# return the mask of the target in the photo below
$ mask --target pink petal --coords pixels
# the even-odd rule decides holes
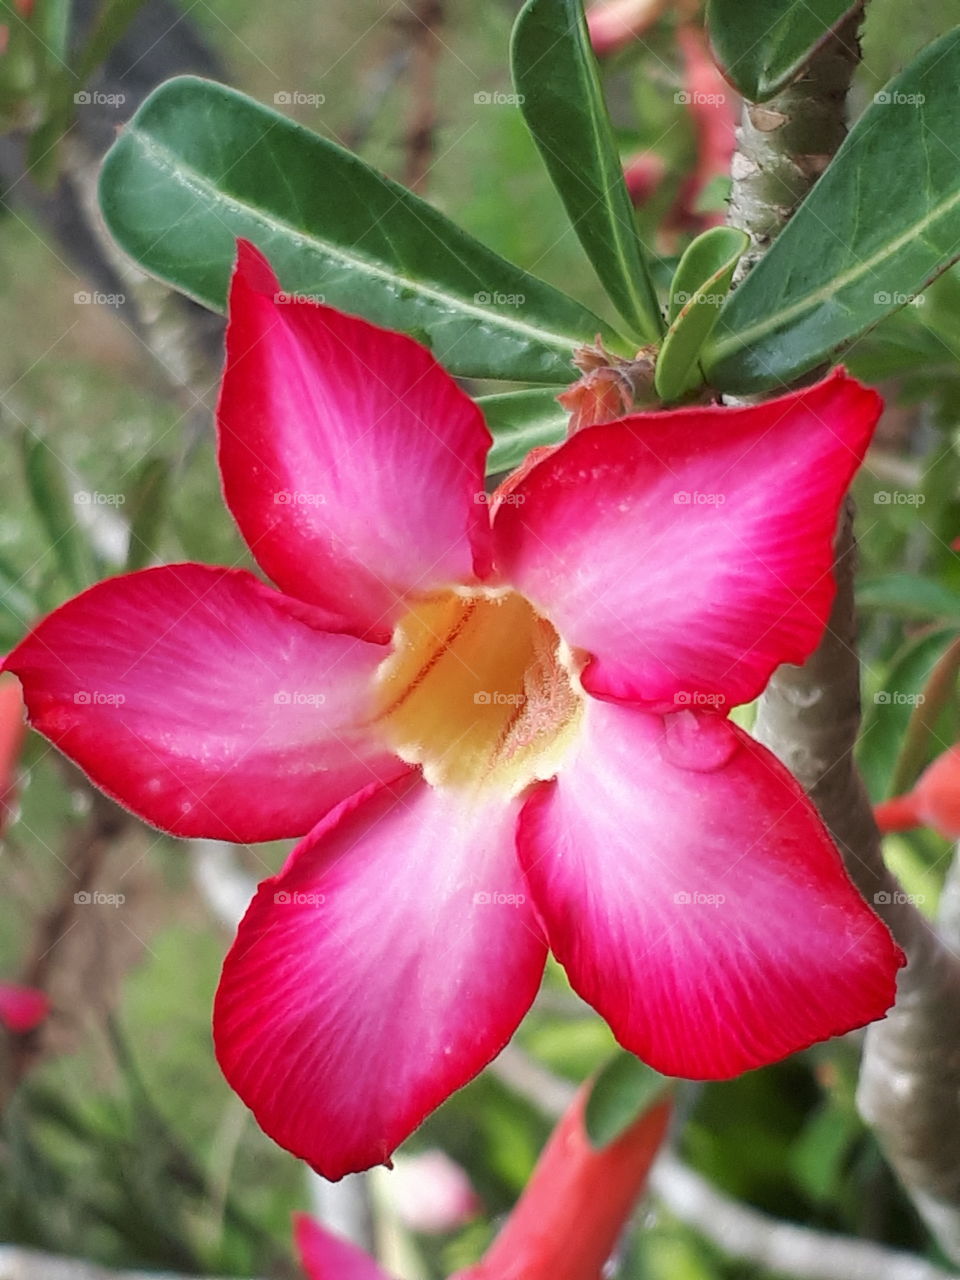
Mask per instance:
[[[359,725],[367,714],[374,674],[387,650],[349,636],[326,633],[324,615],[265,586],[247,572],[187,564],[152,569],[102,582],[50,614],[9,656],[3,665],[21,678],[31,723],[88,773],[95,783],[146,820],[174,834],[248,842],[302,835],[334,805],[372,781],[396,777],[406,768]]]
[[[216,1049],[224,1074],[270,1136],[331,1179],[389,1160],[392,1150],[446,1097],[477,1074],[504,1047],[537,991],[546,951],[516,858],[514,832],[520,803],[433,790],[413,771],[404,781],[348,800],[296,848],[280,875],[261,884],[225,963],[214,1016]]]
[[[11,983],[0,983],[0,1023],[9,1030],[19,1034],[32,1030],[46,1018],[50,1010],[50,1001],[43,991]]]
[[[479,410],[424,348],[412,340],[314,302],[283,293],[266,259],[250,244],[240,240],[230,296],[227,359],[218,408],[221,471],[227,502],[257,561],[281,588],[296,597],[335,609],[370,638],[388,639],[404,595],[486,575],[490,561],[489,515],[483,499],[484,462],[491,441]]]
[[[577,991],[605,1017],[622,1045],[665,1074],[710,1079],[730,1077],[881,1017],[894,1000],[896,970],[904,959],[886,929],[858,895],[810,801],[772,755],[737,727],[712,715],[685,711],[662,718],[634,708],[590,700],[579,745],[557,780],[539,786],[522,814],[517,845],[553,949]]]
[[[350,1242],[335,1235],[305,1214],[295,1213],[294,1218],[294,1237],[299,1260],[308,1280],[391,1280],[368,1254]]]
[[[803,662],[821,636],[833,597],[832,546],[841,499],[866,449],[882,405],[876,395],[839,371],[816,386],[765,404],[743,408],[705,407],[639,415],[579,432],[532,470],[495,514],[497,559],[508,579],[551,619],[567,642],[593,655],[583,674],[584,687],[599,696],[643,701],[664,710],[683,705],[711,708],[748,701],[759,693],[778,664]]]

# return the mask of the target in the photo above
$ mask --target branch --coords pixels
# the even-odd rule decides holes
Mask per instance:
[[[873,1126],[887,1156],[921,1215],[952,1261],[960,1261],[960,964],[922,917],[884,866],[880,839],[853,753],[860,725],[860,669],[855,641],[853,508],[849,501],[842,515],[836,549],[837,594],[830,622],[819,648],[803,667],[781,667],[759,702],[755,733],[791,770],[812,797],[837,842],[851,878],[887,924],[909,959],[899,979],[897,1004],[886,1020],[868,1028],[857,1100],[863,1117]],[[829,161],[845,134],[844,103],[852,72],[859,57],[858,27],[863,9],[859,6],[821,47],[800,79],[767,104],[746,106],[732,170],[731,223],[748,232],[753,244],[741,264],[741,275],[760,258]]]
[[[111,1271],[96,1264],[11,1245],[0,1245],[0,1280],[190,1280],[190,1278],[168,1273],[160,1273],[153,1271]],[[202,1280],[213,1280],[209,1276]]]
[[[736,279],[740,280],[764,253],[831,160],[846,134],[845,104],[852,77],[860,58],[858,31],[863,9],[859,5],[840,25],[835,33],[823,44],[802,75],[769,101],[759,104],[745,102],[732,165],[732,188],[728,222],[748,233],[752,243],[739,264]]]
[[[959,1280],[955,1273],[947,1272],[924,1259],[869,1242],[815,1230],[776,1219],[733,1200],[714,1188],[708,1181],[668,1152],[657,1160],[651,1176],[651,1190],[672,1214],[728,1256],[796,1280],[917,1280]]]

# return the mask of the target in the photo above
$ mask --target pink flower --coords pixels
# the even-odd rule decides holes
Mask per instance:
[[[253,900],[227,960],[215,1005],[215,1039],[222,1070],[269,1135],[331,1178],[386,1160],[426,1114],[487,1064],[509,1039],[536,995],[549,943],[576,989],[607,1019],[621,1043],[666,1074],[726,1078],[880,1017],[892,1002],[900,952],[853,887],[815,810],[785,768],[725,716],[728,708],[755,698],[778,663],[803,661],[821,636],[833,594],[831,546],[839,505],[879,417],[879,398],[839,371],[816,386],[753,408],[689,408],[588,427],[537,460],[488,504],[482,482],[490,439],[479,410],[424,349],[411,339],[281,292],[265,258],[243,243],[231,289],[227,360],[217,417],[224,496],[255,559],[279,591],[245,571],[181,563],[103,581],[45,618],[4,663],[22,679],[31,722],[123,804],[172,834],[250,842],[308,834]]]
[[[50,1010],[49,1000],[45,993],[36,989],[12,983],[0,982],[0,1023],[9,1030],[19,1034],[33,1030],[46,1018]]]
[[[609,1144],[598,1148],[591,1143],[585,1125],[586,1104],[592,1084],[583,1085],[552,1134],[521,1197],[481,1262],[457,1274],[451,1280],[598,1280],[644,1187],[651,1165],[665,1137],[673,1106],[667,1097],[654,1102]],[[329,1232],[305,1215],[295,1215],[294,1235],[299,1255],[308,1280],[391,1280],[364,1251]]]
[[[385,1189],[391,1207],[399,1219],[409,1230],[427,1234],[444,1233],[458,1228],[478,1213],[480,1204],[466,1171],[441,1150],[436,1148],[409,1155],[398,1155]]]
[[[667,4],[667,0],[599,0],[587,9],[586,16],[590,38],[595,54],[599,57],[605,57],[618,52],[639,38],[658,20]]]

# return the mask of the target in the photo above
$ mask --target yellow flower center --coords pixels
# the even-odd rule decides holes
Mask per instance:
[[[401,619],[394,632],[392,654],[378,668],[376,717],[393,749],[407,762],[420,765],[431,785],[496,787],[514,795],[535,780],[551,778],[575,734],[584,705],[571,655],[551,624],[522,596],[510,590],[449,591],[423,598]]]

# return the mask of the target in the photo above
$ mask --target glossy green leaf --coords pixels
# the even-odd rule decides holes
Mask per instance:
[[[958,672],[960,674],[960,639],[955,639],[936,661],[910,714],[895,767],[890,782],[890,792],[895,795],[902,793],[915,783],[923,768],[934,754],[939,754],[943,740],[937,736],[938,723],[947,711],[956,705]]]
[[[223,309],[237,235],[251,239],[270,257],[285,290],[312,296],[418,338],[458,375],[557,384],[571,381],[570,351],[601,332],[616,350],[629,351],[628,345],[580,304],[498,256],[416,197],[345,150],[232,89],[194,77],[180,77],[161,85],[141,106],[109,152],[102,171],[99,197],[108,227],[124,249],[146,269],[208,306]]]
[[[862,579],[857,588],[857,604],[860,609],[880,610],[915,619],[960,619],[960,595],[933,579],[906,573],[892,573]]]
[[[955,642],[960,632],[955,624],[928,631],[909,640],[877,679],[872,693],[865,698],[863,724],[858,747],[858,759],[873,799],[877,801],[891,795],[890,785],[912,713],[936,665]]]
[[[629,196],[586,25],[581,0],[528,0],[517,19],[512,40],[512,68],[522,113],[579,238],[609,296],[632,330],[647,342],[657,341],[663,330],[661,313]]]
[[[478,400],[495,440],[487,461],[487,475],[495,475],[512,469],[521,464],[531,449],[560,442],[565,436],[569,419],[569,415],[558,402],[554,391],[537,389],[482,397]]]
[[[846,0],[707,0],[707,23],[714,54],[725,77],[749,101],[760,102],[770,98],[797,76],[820,44],[854,6]]]
[[[588,1136],[594,1148],[602,1148],[617,1139],[640,1115],[674,1088],[675,1081],[663,1076],[631,1054],[621,1051],[601,1071],[594,1082],[586,1106],[585,1123]]]
[[[73,591],[83,590],[99,577],[95,560],[84,532],[77,522],[75,512],[85,499],[89,502],[91,495],[81,490],[71,491],[66,481],[62,464],[43,440],[24,434],[20,437],[27,488],[37,516],[46,534],[50,549],[66,582]]]
[[[769,250],[725,304],[704,357],[709,383],[729,393],[754,393],[781,386],[828,359],[890,313],[922,293],[924,286],[960,257],[960,167],[956,154],[957,84],[960,80],[960,27],[927,48],[875,98],[854,127],[827,170]]]
[[[694,240],[683,254],[671,284],[668,313],[670,324],[657,358],[655,373],[655,386],[660,399],[668,404],[701,385],[703,378],[698,359],[704,344],[712,331],[730,287],[736,265],[749,243],[747,233],[730,227],[718,227],[708,230]]]

